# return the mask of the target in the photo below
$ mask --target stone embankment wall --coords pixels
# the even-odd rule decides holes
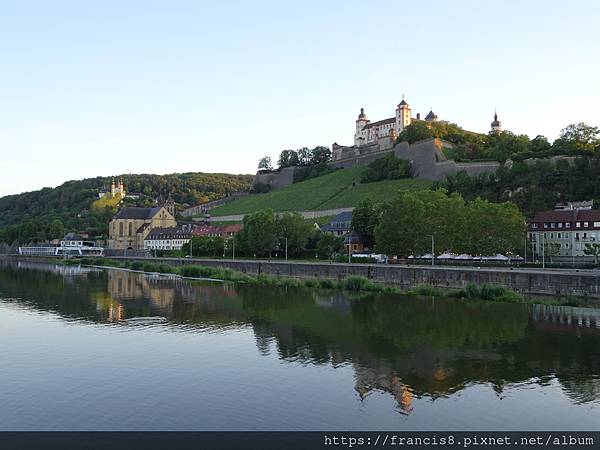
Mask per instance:
[[[421,285],[430,285],[441,288],[463,288],[469,283],[481,284],[486,283],[499,284],[526,295],[560,296],[573,295],[600,299],[600,271],[552,270],[509,268],[443,267],[388,265],[347,264],[334,263],[284,262],[249,260],[226,260],[179,258],[123,258],[123,259],[147,262],[162,262],[174,265],[195,264],[216,267],[224,267],[252,275],[264,274],[302,278],[315,277],[341,279],[349,275],[359,275],[375,281],[406,288]],[[12,256],[3,256],[8,259],[44,260],[51,262],[51,258]]]

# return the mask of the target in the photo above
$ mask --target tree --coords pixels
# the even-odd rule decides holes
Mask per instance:
[[[306,166],[310,165],[311,157],[311,150],[306,147],[304,147],[298,150],[297,151],[298,161],[298,165],[305,166]]]
[[[478,198],[466,204],[464,227],[461,232],[466,238],[452,248],[459,253],[468,253],[474,255],[494,255],[498,253],[507,254],[520,250],[522,245],[525,228],[525,219],[516,205],[510,202],[500,203],[494,203]]]
[[[297,151],[293,150],[283,150],[280,155],[278,162],[278,166],[281,170],[281,168],[296,166],[299,164]]]
[[[497,160],[502,162],[510,158],[512,154],[524,153],[529,151],[530,141],[527,135],[516,135],[509,131],[504,131],[497,135],[490,135],[488,144],[489,148],[488,151],[490,156]]]
[[[260,159],[258,166],[258,170],[271,171],[273,170],[271,159],[270,157],[266,156],[264,156],[264,157]]]
[[[219,256],[223,255],[225,246],[225,239],[220,236],[210,237],[212,236],[195,236],[191,238],[192,256]],[[190,254],[190,243],[187,243],[182,246],[182,253],[187,255]]]
[[[405,160],[396,157],[394,153],[389,153],[388,155],[371,162],[361,176],[361,183],[375,182],[389,179],[389,180],[406,178],[410,177],[410,172],[411,168],[409,162]]]
[[[60,219],[54,219],[51,223],[48,229],[48,235],[50,239],[56,239],[61,238],[65,235],[65,231],[63,223]]]
[[[417,121],[412,123],[401,132],[398,137],[398,142],[407,142],[412,144],[417,141],[434,137],[433,133],[426,122],[421,121]]]
[[[562,130],[561,129],[560,137],[554,142],[554,146],[561,150],[582,151],[594,151],[600,144],[600,129],[597,127],[590,126],[582,122],[575,124],[571,124]]]
[[[310,164],[315,165],[325,163],[331,161],[332,155],[331,150],[327,147],[322,146],[318,146],[311,150]]]
[[[545,152],[551,150],[551,145],[546,137],[541,135],[538,135],[530,142],[529,151],[536,153]]]
[[[319,258],[332,260],[335,256],[344,252],[344,238],[340,236],[336,236],[330,233],[321,233],[319,240],[317,242],[317,254]]]
[[[361,201],[354,210],[352,216],[351,228],[359,234],[367,247],[372,248],[375,241],[375,227],[379,224],[381,213],[371,199],[368,198]]]
[[[600,258],[600,243],[587,243],[585,244],[584,253],[586,255],[595,257],[594,258],[594,264],[597,265]]]
[[[305,248],[310,236],[312,229],[311,224],[300,214],[296,212],[291,213],[286,213],[282,214],[276,218],[277,233],[280,240],[279,243],[280,248],[285,248],[285,241],[287,237],[287,244],[288,252],[294,255],[298,254]]]
[[[468,203],[457,193],[449,195],[443,190],[430,191],[406,192],[401,193],[382,209],[382,216],[379,224],[375,228],[375,245],[377,250],[387,254],[400,256],[419,255],[430,251],[430,235],[435,237],[435,254],[448,250],[457,253],[469,253],[475,255],[493,255],[497,253],[510,253],[520,249],[525,229],[525,220],[517,206],[509,202],[503,203],[492,203],[486,200],[478,199]]]
[[[273,211],[269,209],[246,215],[243,220],[243,236],[246,241],[243,245],[250,252],[259,256],[270,255],[277,245],[279,240],[277,223]]]

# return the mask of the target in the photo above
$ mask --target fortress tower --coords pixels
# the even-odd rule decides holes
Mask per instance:
[[[398,134],[402,132],[405,128],[409,126],[411,122],[411,109],[409,104],[405,100],[403,94],[402,100],[398,105],[396,111],[396,121],[395,126],[396,124],[395,130]]]
[[[494,116],[494,120],[491,124],[491,129],[490,134],[494,134],[496,135],[501,133],[502,132],[501,123],[498,119],[497,113],[496,110]]]

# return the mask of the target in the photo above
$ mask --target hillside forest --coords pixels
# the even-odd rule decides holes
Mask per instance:
[[[85,233],[92,237],[103,237],[107,232],[109,220],[116,211],[116,202],[98,201],[98,193],[110,188],[111,177],[97,177],[76,181],[69,181],[55,188],[48,188],[0,198],[0,242],[36,242],[63,237],[66,231],[76,231]],[[234,192],[250,190],[252,175],[213,174],[203,173],[181,173],[168,175],[134,174],[120,175],[114,178],[122,178],[128,195],[135,194],[134,198],[126,197],[121,205],[146,207],[154,206],[159,197],[166,198],[170,195],[179,209],[224,197]]]

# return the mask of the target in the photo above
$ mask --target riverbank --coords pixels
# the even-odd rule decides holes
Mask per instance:
[[[288,288],[336,289],[353,292],[382,293],[434,297],[461,298],[509,303],[520,302],[540,303],[554,305],[583,306],[582,302],[573,297],[567,297],[551,299],[531,299],[527,300],[521,295],[502,286],[487,284],[478,285],[469,284],[463,289],[442,289],[427,285],[419,285],[406,290],[374,282],[364,277],[352,275],[336,281],[325,278],[309,278],[299,279],[291,277],[279,277],[263,274],[251,275],[225,268],[220,268],[198,265],[186,265],[177,267],[163,263],[132,261],[119,261],[103,258],[83,258],[79,260],[65,260],[65,264],[78,264],[96,267],[103,267],[130,270],[149,273],[174,274],[186,279],[225,281]]]
[[[236,260],[190,258],[153,258],[113,257],[116,262],[133,262],[163,264],[175,267],[194,265],[216,268],[229,269],[250,276],[266,275],[283,278],[330,280],[334,282],[338,282],[350,276],[358,276],[366,279],[373,283],[396,288],[404,292],[420,286],[429,286],[445,291],[465,289],[469,284],[502,286],[524,297],[579,298],[596,300],[600,299],[600,271],[592,271],[527,269],[523,268],[423,266],[379,265],[369,264],[317,263],[288,261]],[[5,254],[4,258],[15,260],[56,260],[56,258],[32,257]]]

